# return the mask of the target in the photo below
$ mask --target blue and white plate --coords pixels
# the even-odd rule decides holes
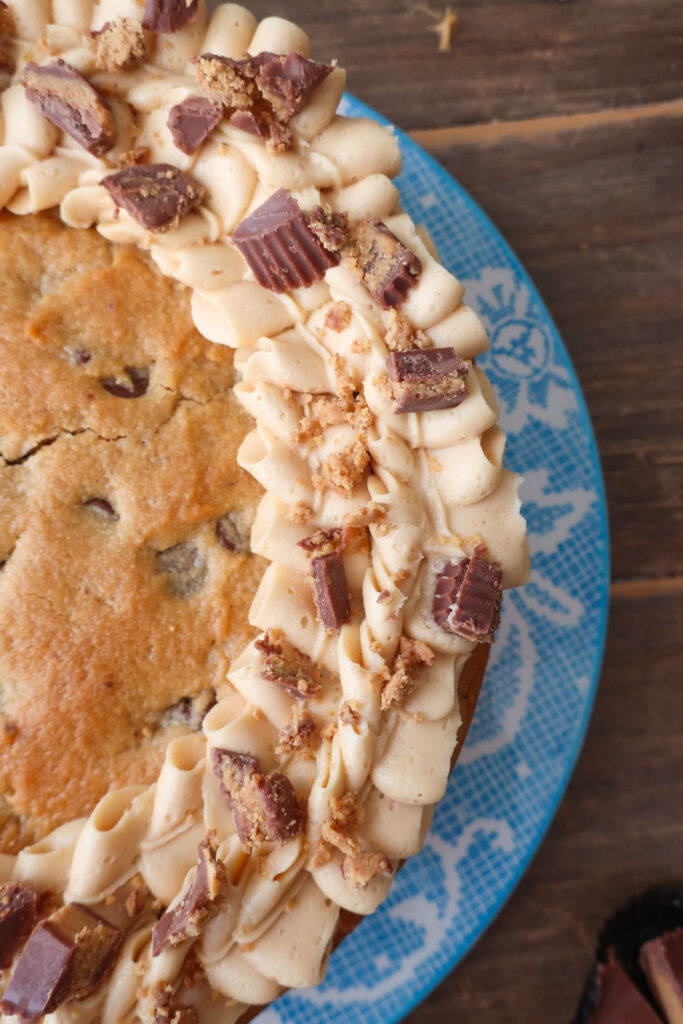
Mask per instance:
[[[530,585],[508,594],[471,731],[422,852],[403,867],[383,907],[360,925],[333,955],[326,981],[320,988],[288,994],[260,1015],[258,1024],[391,1024],[405,1015],[445,977],[479,938],[505,902],[536,851],[557,808],[579,752],[593,702],[603,650],[608,594],[609,559],[605,501],[600,466],[588,414],[570,359],[549,314],[530,279],[499,233],[461,187],[430,156],[399,132],[405,165],[399,181],[404,205],[415,221],[427,225],[444,263],[466,284],[466,299],[484,321],[491,339],[491,351],[480,361],[491,379],[501,407],[501,423],[508,435],[506,464],[525,475],[522,494],[533,556]],[[383,119],[353,98],[345,98],[343,113]]]

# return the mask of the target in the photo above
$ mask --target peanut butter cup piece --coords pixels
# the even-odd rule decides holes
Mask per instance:
[[[475,554],[472,558],[464,558],[456,562],[446,562],[437,579],[433,603],[433,615],[435,623],[440,629],[478,642],[491,643],[500,619],[500,608],[502,596],[502,571]]]
[[[207,196],[207,190],[177,168],[167,163],[152,164],[132,164],[102,179],[101,183],[109,193],[116,204],[123,209],[144,228],[150,231],[165,232],[176,226],[181,218],[203,202]]]
[[[36,1021],[46,1014],[53,1012],[67,1001],[84,998],[91,994],[112,969],[123,938],[123,932],[80,904],[71,903],[61,908],[33,930],[12,973],[8,986],[0,1005],[3,1013],[16,1015],[27,1021]]]
[[[310,60],[294,52],[286,56],[266,54],[256,77],[256,83],[263,98],[269,103],[278,119],[286,123],[305,106],[310,96],[332,71],[332,66]]]
[[[453,348],[439,348],[425,349],[417,348],[408,350],[391,352],[386,361],[387,372],[394,399],[394,408],[397,413],[422,412],[458,407],[468,395],[466,384],[468,365],[457,354]]]
[[[366,219],[351,228],[347,252],[354,267],[363,284],[382,307],[388,309],[401,305],[405,300],[409,290],[415,287],[423,266],[418,257],[406,247],[400,241],[380,219]]]
[[[0,969],[6,969],[10,964],[14,955],[28,937],[37,922],[38,900],[36,893],[26,886],[16,883],[8,883],[0,887]]]
[[[261,677],[266,680],[274,682],[293,696],[301,700],[306,700],[314,697],[320,692],[321,686],[320,680],[316,677],[314,666],[296,647],[283,638],[275,641],[268,631],[253,644],[262,656]]]
[[[177,905],[162,916],[153,929],[152,942],[152,956],[158,956],[164,949],[178,945],[187,940],[199,937],[206,923],[217,911],[217,902],[227,890],[227,878],[224,866],[218,859],[208,837],[198,845],[198,858],[195,875],[186,893]]]
[[[98,69],[108,72],[113,72],[130,69],[144,62],[146,55],[146,45],[144,33],[140,22],[133,18],[117,17],[113,20],[106,22],[101,29],[91,33],[92,45],[95,52],[95,62]]]
[[[113,147],[115,140],[115,129],[112,115],[102,96],[77,70],[60,58],[42,66],[32,62],[26,65],[22,77],[26,97],[40,112],[48,120],[71,137],[90,153],[96,156],[101,156]]]
[[[340,260],[339,253],[329,251],[310,228],[306,214],[287,191],[280,189],[238,225],[233,234],[232,239],[244,257],[259,284],[272,291],[282,293],[292,289],[309,286],[323,278],[327,269],[338,264]]]
[[[232,807],[237,833],[243,845],[253,847],[269,841],[283,842],[297,834],[303,826],[303,813],[293,786],[289,779],[279,772],[272,772],[266,775],[260,774],[258,761],[254,757],[214,747],[211,752],[212,765],[220,787]]]
[[[160,34],[171,34],[177,32],[195,19],[198,12],[199,0],[145,0],[143,27],[148,30]]]
[[[323,556],[311,559],[314,588],[314,599],[319,616],[326,630],[337,630],[350,620],[350,600],[347,580],[342,557],[337,550]]]
[[[224,113],[221,105],[201,96],[191,96],[171,108],[167,122],[174,143],[184,154],[191,155],[196,152],[212,131],[223,118]]]

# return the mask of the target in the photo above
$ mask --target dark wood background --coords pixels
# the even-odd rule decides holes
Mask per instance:
[[[399,0],[253,0],[248,5],[259,15],[278,13],[298,21],[311,34],[318,59],[337,58],[349,71],[349,89],[416,137],[476,198],[519,254],[556,319],[578,372],[593,420],[603,463],[610,510],[613,576],[609,636],[597,704],[583,753],[558,815],[529,872],[487,934],[447,981],[409,1018],[411,1024],[568,1024],[587,969],[596,928],[613,906],[647,884],[683,875],[683,1],[671,0],[458,0],[452,5],[459,19],[451,53],[439,53],[428,6],[441,16],[444,6]]]

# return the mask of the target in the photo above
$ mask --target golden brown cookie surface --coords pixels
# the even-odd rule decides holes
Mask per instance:
[[[0,456],[0,734],[0,846],[11,851],[62,822],[87,812],[110,786],[153,780],[171,736],[198,726],[203,711],[223,682],[228,663],[252,634],[246,616],[264,564],[247,550],[249,527],[262,489],[236,465],[236,451],[251,423],[232,395],[232,351],[206,342],[192,325],[186,292],[166,279],[139,253],[113,247],[94,232],[67,229],[50,217],[0,218]]]

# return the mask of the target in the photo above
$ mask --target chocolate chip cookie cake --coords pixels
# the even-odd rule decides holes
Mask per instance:
[[[3,1020],[166,1024],[231,1024],[291,988],[319,983],[334,944],[382,902],[402,861],[419,850],[470,722],[505,590],[525,582],[528,558],[516,476],[503,467],[504,439],[491,386],[475,361],[488,341],[457,280],[440,264],[430,238],[402,211],[394,178],[401,165],[396,137],[376,122],[336,114],[346,80],[341,68],[312,60],[307,35],[280,17],[258,21],[243,7],[224,3],[210,16],[201,0],[0,0],[0,1008]]]

